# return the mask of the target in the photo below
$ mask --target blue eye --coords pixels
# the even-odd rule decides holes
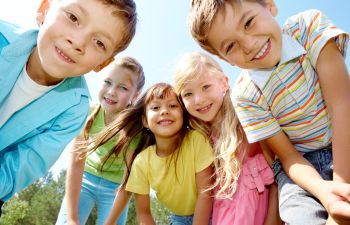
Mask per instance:
[[[193,94],[189,92],[186,93],[181,96],[184,98],[189,97]]]
[[[104,84],[108,86],[110,86],[112,83],[108,80],[104,80]]]

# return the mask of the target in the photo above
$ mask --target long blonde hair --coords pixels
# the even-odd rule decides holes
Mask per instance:
[[[231,198],[236,189],[237,183],[239,177],[241,166],[241,154],[239,154],[239,149],[241,149],[243,144],[244,136],[243,130],[236,115],[228,92],[226,93],[219,113],[221,114],[220,132],[219,139],[214,144],[214,149],[215,161],[214,159],[216,180],[212,188],[217,188],[216,197],[219,198]],[[207,54],[198,52],[192,52],[184,55],[180,60],[175,69],[175,90],[178,96],[188,82],[200,79],[203,73],[220,79],[226,76],[217,62]],[[190,115],[190,126],[197,130],[198,130],[210,137],[210,126],[206,123]]]

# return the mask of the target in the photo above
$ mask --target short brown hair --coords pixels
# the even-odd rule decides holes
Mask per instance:
[[[117,17],[122,19],[125,25],[125,27],[121,34],[122,35],[121,40],[118,44],[118,46],[115,46],[115,54],[116,54],[126,49],[130,43],[134,36],[136,32],[137,18],[136,5],[134,1],[135,0],[97,0],[108,6],[111,6],[116,8],[116,10],[112,14],[117,16]]]
[[[219,55],[218,51],[214,49],[208,40],[208,34],[211,28],[213,21],[215,17],[219,11],[225,8],[226,4],[233,6],[237,4],[242,4],[243,0],[192,0],[190,9],[188,17],[188,25],[192,36],[203,49],[215,55]],[[251,0],[260,4],[265,5],[265,0]]]

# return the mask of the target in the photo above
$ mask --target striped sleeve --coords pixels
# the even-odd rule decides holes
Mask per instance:
[[[321,11],[315,10],[309,10],[298,14],[288,19],[284,27],[284,31],[291,36],[295,38],[298,42],[302,44],[306,50],[309,58],[314,68],[316,68],[317,59],[322,49],[329,40],[333,38],[335,41],[342,55],[345,57],[349,38],[349,35],[342,30],[336,27],[330,19],[324,15]]]
[[[259,89],[254,85],[252,81],[246,77],[242,76],[237,79],[231,96],[234,107],[238,117],[247,137],[249,143],[254,143],[266,139],[275,135],[282,130],[276,118],[272,114],[264,97],[261,93]]]

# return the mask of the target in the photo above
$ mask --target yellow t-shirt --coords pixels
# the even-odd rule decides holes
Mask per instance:
[[[150,187],[154,190],[159,201],[171,211],[177,215],[190,215],[194,214],[195,206],[197,199],[197,192],[195,175],[212,164],[213,160],[213,151],[209,142],[203,135],[196,131],[189,131],[184,139],[180,148],[175,171],[174,160],[171,160],[171,166],[166,163],[170,161],[171,155],[167,157],[157,157],[155,145],[150,146],[141,152],[134,160],[129,178],[126,186],[126,190],[134,193],[146,195],[150,193]]]

